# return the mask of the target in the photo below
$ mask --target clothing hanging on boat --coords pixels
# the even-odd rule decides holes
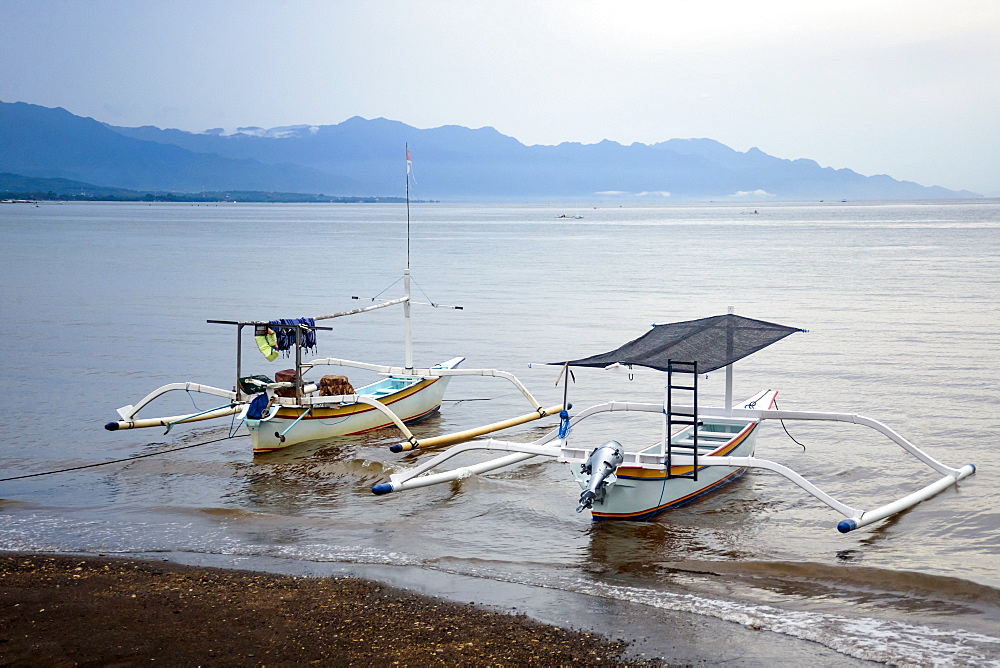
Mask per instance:
[[[266,334],[255,336],[255,341],[259,349],[268,361],[272,361],[278,357],[279,353],[277,346],[277,336],[273,330],[267,328]]]
[[[312,318],[298,318],[296,319],[281,319],[269,321],[271,325],[279,325],[275,329],[277,341],[275,347],[278,351],[286,352],[293,348],[296,340],[295,331],[298,325],[306,325],[308,329],[302,330],[301,343],[304,350],[314,352],[317,344],[316,333],[314,329],[316,321]]]

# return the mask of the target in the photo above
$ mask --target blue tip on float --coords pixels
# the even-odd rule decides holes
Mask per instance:
[[[393,491],[392,484],[390,483],[382,483],[372,486],[372,492],[376,495],[383,495],[389,493]]]
[[[837,526],[838,530],[842,533],[846,533],[851,531],[857,528],[857,524],[855,520],[851,519],[845,519],[840,522]]]
[[[117,422],[109,422],[104,425],[106,430],[111,431],[115,431],[119,429],[119,423]]]
[[[404,451],[401,444],[394,444],[389,447],[390,452],[397,453]]]

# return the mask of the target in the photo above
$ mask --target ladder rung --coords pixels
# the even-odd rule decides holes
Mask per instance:
[[[668,389],[673,390],[677,390],[694,391],[697,389],[692,386],[672,385],[668,385]]]

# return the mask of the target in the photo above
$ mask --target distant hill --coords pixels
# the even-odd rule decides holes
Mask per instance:
[[[624,199],[648,196],[676,201],[735,198],[785,200],[828,199],[905,199],[976,197],[973,193],[895,180],[888,176],[865,176],[848,169],[823,168],[811,160],[784,160],[754,148],[742,153],[711,139],[674,139],[651,145],[637,143],[627,146],[607,140],[594,144],[525,145],[490,128],[471,129],[458,126],[418,129],[396,121],[355,117],[335,125],[244,128],[229,136],[218,130],[195,133],[146,126],[134,128],[114,127],[64,111],[22,103],[0,103],[0,171],[39,177],[58,177],[135,190],[200,192],[232,189],[346,195],[399,196],[403,188],[403,144],[409,143],[414,158],[415,196],[438,199]]]
[[[398,197],[333,196],[314,194],[232,190],[222,191],[204,191],[196,193],[182,193],[167,191],[138,191],[129,189],[105,187],[67,179],[28,177],[16,174],[0,173],[0,200],[112,201],[137,202],[261,202],[304,203],[402,203],[406,199]]]
[[[22,103],[0,103],[0,171],[28,176],[71,179],[104,186],[142,190],[192,192],[231,189],[320,193],[350,190],[350,181],[305,166],[265,164],[249,159],[240,160],[217,155],[189,151],[174,145],[136,139],[123,135],[92,119],[76,116],[60,108],[53,109]]]

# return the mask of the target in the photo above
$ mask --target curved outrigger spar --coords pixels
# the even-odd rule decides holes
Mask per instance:
[[[762,390],[744,402],[732,403],[732,363],[799,330],[730,314],[654,327],[649,333],[610,352],[560,364],[567,366],[613,367],[639,365],[667,372],[664,400],[658,403],[606,402],[587,408],[571,418],[567,406],[562,407],[560,427],[530,443],[494,439],[466,442],[471,439],[512,425],[501,423],[427,441],[394,446],[396,451],[461,443],[411,469],[390,475],[390,481],[375,485],[372,491],[379,495],[448,482],[514,465],[536,457],[548,457],[569,465],[582,489],[577,510],[590,509],[594,520],[646,520],[668,509],[682,506],[737,479],[748,468],[761,468],[780,474],[844,516],[837,529],[843,533],[862,527],[914,506],[975,472],[973,464],[955,468],[945,465],[879,421],[856,414],[827,412],[775,410],[776,390]],[[753,456],[758,425],[768,419],[846,422],[868,427],[878,431],[943,477],[904,497],[868,511],[842,503],[785,465]],[[625,411],[663,414],[661,439],[645,449],[630,451],[614,440],[597,447],[573,445],[569,439],[575,425],[593,415]],[[726,367],[726,401],[723,407],[698,406],[697,379],[699,374]],[[437,470],[453,458],[471,451],[505,453],[495,459],[441,471]],[[675,396],[687,394],[690,403],[678,403]]]

